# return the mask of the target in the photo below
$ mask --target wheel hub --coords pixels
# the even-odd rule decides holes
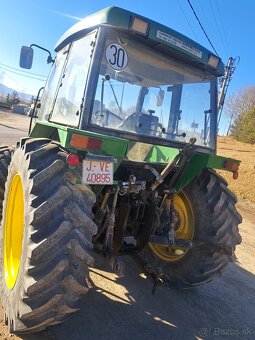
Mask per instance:
[[[192,240],[194,235],[194,231],[195,225],[194,215],[191,203],[189,198],[183,191],[175,196],[174,201],[174,212],[176,216],[176,238],[186,240]],[[168,262],[175,262],[179,260],[185,256],[189,250],[189,249],[175,245],[170,247],[167,245],[156,243],[149,243],[149,246],[156,255],[161,259]],[[170,207],[170,200],[167,203],[169,209]]]

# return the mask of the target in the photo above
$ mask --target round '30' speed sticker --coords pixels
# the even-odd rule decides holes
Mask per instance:
[[[125,69],[127,66],[128,62],[128,58],[127,53],[124,48],[120,45],[116,43],[111,43],[106,47],[105,56],[108,64],[114,69],[119,71]]]

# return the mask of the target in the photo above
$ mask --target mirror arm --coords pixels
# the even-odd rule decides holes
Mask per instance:
[[[49,54],[48,59],[47,57],[47,61],[48,65],[50,63],[54,63],[54,60],[51,55],[50,51],[40,46],[35,44],[31,44],[30,47],[31,49],[33,46],[45,51]]]
[[[31,114],[29,127],[28,134],[29,135],[31,131],[33,118],[38,118],[37,117],[37,116],[35,117],[35,111],[38,106],[38,103],[41,91],[45,88],[43,87],[41,87],[38,92],[37,95],[34,105],[33,109],[32,110],[32,114]]]

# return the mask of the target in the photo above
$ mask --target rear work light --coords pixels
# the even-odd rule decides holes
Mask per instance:
[[[130,29],[136,32],[137,33],[147,36],[148,32],[149,25],[148,22],[145,21],[137,17],[131,17],[130,24]]]
[[[68,155],[66,159],[67,162],[70,167],[74,167],[77,166],[79,162],[79,159],[77,155],[78,154],[72,153]]]
[[[72,134],[70,141],[70,146],[81,149],[99,150],[101,149],[102,141],[102,140],[82,135],[76,134]]]
[[[219,64],[220,58],[217,57],[213,55],[211,55],[209,56],[208,65],[209,65],[215,68],[217,68],[218,64]]]

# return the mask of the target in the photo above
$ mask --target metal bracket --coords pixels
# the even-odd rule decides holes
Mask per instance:
[[[117,163],[117,159],[115,157],[102,155],[92,153],[88,152],[86,155],[85,159],[88,160],[102,161],[109,162]]]

